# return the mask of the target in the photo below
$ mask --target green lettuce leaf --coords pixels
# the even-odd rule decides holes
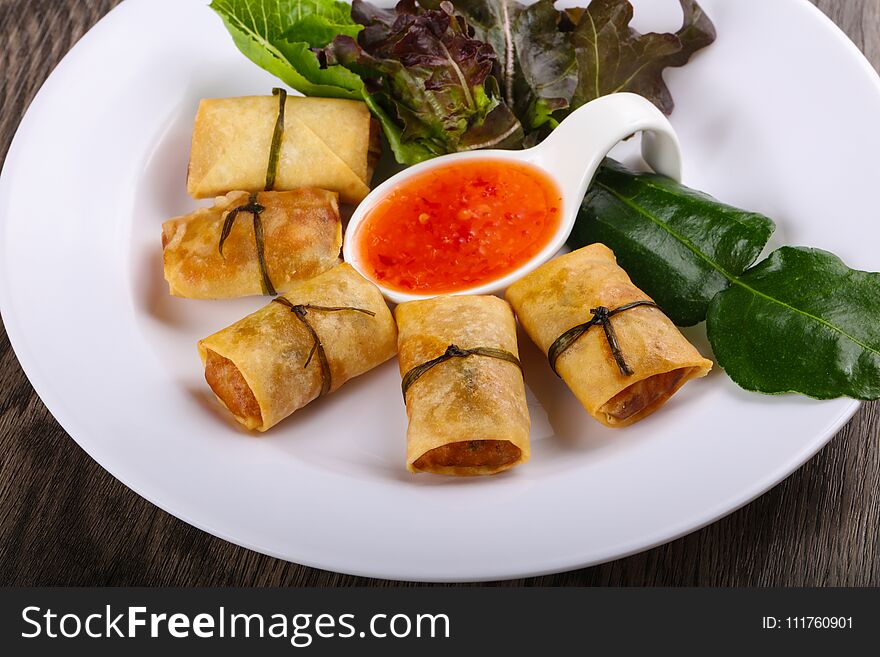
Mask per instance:
[[[362,99],[364,94],[362,80],[342,67],[321,68],[316,57],[309,49],[315,41],[293,42],[287,38],[287,32],[300,21],[310,15],[313,22],[326,20],[329,25],[337,25],[343,20],[347,5],[335,0],[213,0],[210,6],[219,14],[240,51],[257,64],[303,94],[312,96]],[[349,18],[349,26],[356,26]]]
[[[717,295],[710,305],[707,320],[707,333],[718,363],[737,384],[746,389],[766,393],[796,392],[823,399],[845,396],[866,400],[880,398],[880,274],[849,269],[836,255],[821,250],[798,247],[782,247],[733,282],[731,286]]]
[[[306,81],[298,86],[291,84],[291,86],[307,96],[332,97],[361,100],[365,94],[364,85],[359,76],[343,67],[337,66],[322,68],[318,60],[306,42],[291,42],[281,39],[277,45],[278,49],[289,62],[295,63],[295,67],[300,76]]]
[[[753,263],[765,246],[775,227],[770,218],[720,203],[711,197],[660,175],[632,172],[613,160],[606,160],[598,172],[583,202],[568,245],[577,248],[595,242],[602,242],[614,251],[619,262],[636,284],[650,295],[676,324],[683,326],[693,325],[705,319],[710,301]]]
[[[524,6],[515,0],[451,0],[451,4],[460,15],[464,16],[474,33],[475,38],[492,46],[496,56],[497,65],[493,73],[498,81],[505,102],[510,108],[515,104],[514,87],[518,72],[514,39],[518,16],[524,10]],[[420,4],[425,8],[440,9],[441,0],[420,0]]]
[[[322,48],[332,41],[337,35],[342,34],[355,37],[363,27],[352,21],[350,4],[333,0],[311,0],[299,2],[298,17],[283,34],[285,40],[295,43],[299,42],[306,43],[311,48]]]
[[[415,164],[432,158],[437,155],[418,142],[404,142],[402,135],[402,129],[391,115],[384,108],[392,103],[389,98],[385,98],[383,103],[383,94],[378,92],[372,93],[364,89],[362,99],[379,122],[382,127],[385,136],[397,162],[403,164]]]

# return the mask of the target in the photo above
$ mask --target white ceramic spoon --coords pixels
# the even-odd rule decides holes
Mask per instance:
[[[561,221],[557,232],[544,248],[522,266],[502,277],[475,287],[459,290],[454,294],[490,294],[499,292],[552,258],[564,244],[573,228],[579,206],[598,167],[609,151],[620,141],[637,132],[643,132],[641,146],[643,158],[657,172],[677,180],[681,180],[681,155],[677,137],[669,121],[652,103],[641,96],[630,93],[617,93],[598,98],[582,106],[571,114],[539,145],[525,150],[480,150],[445,155],[410,167],[390,178],[373,190],[359,205],[350,219],[345,235],[343,250],[344,259],[369,280],[376,284],[388,300],[397,303],[436,296],[432,294],[410,294],[387,288],[373,278],[368,267],[363,264],[358,248],[358,231],[369,211],[391,191],[410,177],[465,160],[489,159],[527,163],[542,169],[558,185],[562,195]]]

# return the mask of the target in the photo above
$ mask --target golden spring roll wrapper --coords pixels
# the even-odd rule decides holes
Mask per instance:
[[[433,367],[412,384],[405,397],[409,424],[407,434],[407,468],[413,472],[419,471],[413,464],[431,450],[463,441],[507,441],[520,450],[519,458],[507,464],[469,467],[448,466],[429,470],[441,474],[464,475],[493,474],[527,461],[530,455],[529,431],[530,425],[522,373],[515,364],[486,356],[473,355],[465,358],[453,358]],[[402,377],[411,369],[441,355],[451,343],[461,348],[488,347],[506,350],[518,357],[515,320],[509,304],[494,296],[444,296],[431,299],[408,302],[397,306],[395,314],[399,329],[399,363]]]
[[[559,374],[587,411],[596,419],[610,427],[626,426],[642,419],[661,406],[688,380],[707,375],[713,362],[701,356],[659,308],[637,307],[612,316],[611,322],[618,339],[623,356],[634,373],[630,376],[621,375],[601,326],[592,327],[559,356],[556,365]],[[624,270],[617,265],[613,251],[598,242],[552,260],[509,287],[505,296],[515,310],[520,322],[530,337],[546,354],[554,341],[567,330],[591,319],[591,309],[602,306],[613,309],[631,302],[651,298],[633,284]]]
[[[287,306],[272,302],[249,316],[198,342],[198,348],[203,364],[207,363],[209,351],[231,361],[242,377],[259,405],[260,419],[235,417],[248,428],[265,431],[318,397],[322,386],[321,371],[317,353],[308,366],[304,367],[313,343],[310,333]],[[350,379],[370,370],[392,357],[397,349],[397,329],[390,311],[378,289],[360,275],[349,265],[344,263],[310,280],[298,283],[283,296],[294,304],[355,307],[376,312],[374,317],[354,311],[324,312],[310,309],[306,317],[322,341],[330,367],[333,392]]]
[[[209,299],[229,298],[262,294],[261,281],[252,213],[240,212],[224,245],[223,254],[219,252],[219,241],[226,215],[235,208],[248,203],[249,193],[240,191],[216,198],[214,207],[200,209],[190,214],[166,221],[163,225],[163,246],[164,274],[172,295],[190,298]],[[342,231],[336,193],[319,189],[303,189],[289,192],[262,192],[257,195],[257,202],[266,208],[260,215],[263,227],[265,260],[270,279],[278,292],[285,292],[297,281],[313,277],[338,264],[342,238]]]
[[[354,100],[287,96],[284,127],[274,190],[288,190],[303,187],[319,187],[337,192],[344,203],[358,203],[367,195],[379,148],[378,130],[365,103]],[[264,189],[269,155],[279,108],[279,100],[274,95],[201,100],[196,117],[192,140],[187,182],[188,193],[195,198],[207,198],[235,190],[256,191]]]

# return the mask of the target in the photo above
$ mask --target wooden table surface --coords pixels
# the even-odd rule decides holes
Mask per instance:
[[[0,585],[104,585],[253,586],[394,584],[308,568],[265,556],[230,544],[183,523],[137,496],[103,470],[71,440],[40,401],[19,366],[4,329],[0,328]],[[880,445],[878,441],[878,404],[866,403],[845,428],[805,466],[758,500],[708,527],[666,545],[604,565],[556,575],[504,582],[515,585],[702,585],[880,585]],[[0,162],[23,114],[39,87],[65,53],[118,0],[0,0]],[[876,68],[880,65],[880,0],[817,0],[817,4],[856,42]]]

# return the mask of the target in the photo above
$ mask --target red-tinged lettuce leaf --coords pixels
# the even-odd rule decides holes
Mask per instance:
[[[649,99],[666,114],[672,113],[674,102],[662,77],[663,70],[669,66],[683,66],[694,53],[712,43],[715,38],[714,26],[695,0],[680,0],[683,12],[683,26],[677,33],[655,33],[641,34],[629,26],[633,15],[632,5],[626,0],[593,0],[585,11],[580,8],[563,12],[572,25],[571,38],[578,64],[578,80],[572,103],[575,108],[600,96],[623,91],[637,93]]]
[[[497,64],[493,74],[499,81],[505,103],[512,108],[527,130],[547,124],[551,112],[568,107],[577,84],[577,63],[569,34],[560,30],[560,13],[555,9],[553,0],[541,0],[527,6],[513,0],[451,0],[456,11],[462,14],[475,31],[475,37],[491,45],[496,54]],[[419,0],[423,6],[439,7],[440,0]]]
[[[476,37],[492,45],[500,62],[494,73],[501,85],[506,103],[520,119],[526,132],[526,146],[536,143],[569,112],[597,97],[620,91],[640,93],[668,114],[673,110],[673,102],[661,73],[667,67],[684,65],[694,53],[712,43],[715,37],[714,26],[695,0],[680,0],[683,12],[683,27],[674,34],[640,34],[629,26],[634,12],[629,0],[592,0],[586,8],[555,9],[554,0],[540,0],[527,6],[513,0],[451,0],[454,6],[476,30]],[[439,0],[420,0],[423,5],[439,7]]]
[[[504,101],[511,108],[515,103],[515,84],[519,75],[519,67],[516,60],[516,50],[514,34],[518,17],[525,7],[515,0],[450,0],[456,11],[465,18],[469,26],[473,29],[475,38],[490,45],[495,53],[497,62],[493,74],[498,81]],[[439,9],[442,0],[420,0],[420,4],[425,8]]]
[[[425,101],[425,85],[430,76],[430,72],[408,69],[399,61],[391,59],[380,59],[369,56],[352,38],[340,36],[320,54],[322,58],[328,65],[340,65],[359,75],[365,82],[366,94],[376,108],[380,108],[395,127],[395,134],[400,144],[419,146],[416,152],[400,153],[404,158],[401,163],[411,164],[445,153],[442,141],[442,126],[431,120],[423,120],[424,108],[432,109]],[[411,99],[410,103],[397,102],[402,96]],[[413,154],[418,159],[412,160]]]
[[[519,85],[515,107],[516,112],[528,131],[538,130],[544,127],[555,128],[558,123],[552,113],[570,108],[578,82],[578,60],[569,33],[559,31],[561,16],[554,6],[553,0],[540,0],[518,12],[513,31],[517,64],[523,84]]]
[[[320,55],[326,66],[342,65],[366,80],[366,89],[399,127],[401,145],[416,147],[416,153],[395,150],[399,162],[410,163],[422,160],[424,153],[439,154],[499,145],[518,133],[520,123],[500,99],[497,82],[491,75],[496,62],[495,54],[491,46],[474,38],[465,20],[454,13],[451,4],[442,3],[439,9],[422,9],[412,0],[403,0],[392,10],[378,8],[360,0],[353,0],[352,19],[365,27],[356,39],[343,35],[338,36]]]

